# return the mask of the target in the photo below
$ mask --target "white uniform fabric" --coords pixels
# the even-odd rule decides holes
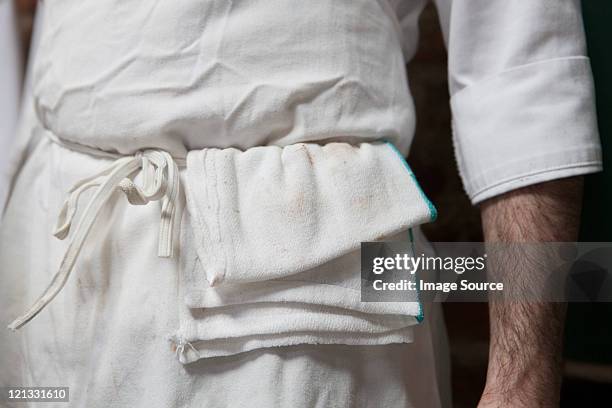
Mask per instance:
[[[298,142],[348,139],[354,142],[386,138],[405,153],[414,134],[415,114],[405,75],[404,60],[412,57],[418,41],[417,20],[425,0],[267,1],[195,1],[143,3],[132,1],[63,1],[50,4],[34,86],[36,109],[43,126],[64,139],[107,150],[130,153],[142,148],[161,148],[179,156],[186,149],[286,145]],[[457,159],[467,192],[475,202],[530,183],[599,170],[601,161],[594,114],[593,85],[586,51],[579,0],[525,2],[437,0],[449,51],[449,75]]]
[[[429,325],[442,321],[437,311],[426,311],[429,320],[401,341],[414,340],[421,345],[416,349],[407,343],[384,346],[300,345],[288,347],[259,347],[255,350],[227,357],[193,358],[191,346],[183,353],[185,366],[177,359],[178,343],[169,341],[168,336],[175,333],[182,317],[187,313],[206,322],[201,326],[212,330],[199,335],[211,335],[222,326],[206,316],[207,310],[189,310],[182,295],[189,270],[195,259],[194,249],[189,243],[189,228],[182,228],[181,257],[157,258],[159,208],[153,205],[141,207],[130,206],[122,196],[117,196],[116,204],[107,207],[92,231],[93,243],[85,246],[73,275],[63,290],[43,312],[18,332],[0,331],[2,350],[0,380],[2,384],[70,386],[72,407],[166,407],[170,406],[253,407],[288,406],[309,407],[386,405],[391,406],[439,406],[439,384],[434,341],[443,341],[439,325],[430,330]],[[20,313],[45,288],[66,250],[66,242],[48,238],[55,223],[56,212],[65,197],[64,191],[84,175],[93,174],[106,164],[99,159],[68,150],[42,139],[20,172],[20,179],[36,180],[34,184],[17,183],[12,197],[37,197],[8,207],[0,234],[2,267],[1,295],[3,323]],[[264,328],[252,324],[253,319],[266,318],[271,325],[280,322],[268,312],[271,308],[253,306],[235,312],[217,313],[217,317],[256,334]],[[232,345],[230,340],[219,342],[217,350],[209,342],[204,349],[225,353]],[[300,308],[293,306],[293,316],[299,317]],[[21,273],[19,277],[6,273],[9,269]],[[373,322],[384,326],[384,318]],[[410,367],[421,367],[417,375]],[[327,323],[324,317],[314,322]],[[260,315],[247,314],[251,309]]]
[[[20,43],[14,1],[0,1],[0,214],[3,209],[10,179],[7,177],[9,148],[14,141],[20,103],[22,64],[20,52]]]
[[[157,149],[196,160],[208,149],[290,148],[300,142],[349,142],[353,145],[387,139],[406,154],[414,131],[414,112],[403,64],[417,46],[417,19],[424,1],[209,1],[156,2],[67,0],[46,3],[45,23],[33,83],[33,113],[24,115],[22,134],[33,147],[17,174],[1,230],[0,259],[3,324],[16,316],[40,293],[54,273],[68,245],[49,236],[68,188],[106,166],[109,161],[53,144],[44,134],[81,146],[127,155],[146,149]],[[85,244],[74,276],[49,306],[16,336],[3,332],[0,338],[10,352],[3,355],[2,384],[70,386],[73,406],[429,406],[449,405],[448,382],[439,309],[425,310],[425,322],[413,330],[403,324],[403,337],[368,346],[363,332],[354,339],[342,339],[344,330],[333,335],[339,345],[305,345],[317,339],[302,337],[290,347],[226,348],[230,342],[208,344],[201,350],[193,339],[169,338],[186,316],[196,321],[213,321],[205,305],[216,300],[201,293],[185,293],[185,279],[194,276],[202,280],[209,271],[198,269],[202,264],[189,227],[181,228],[181,257],[157,259],[159,206],[132,207],[118,196],[113,205],[105,206],[91,233],[93,243]],[[592,80],[588,71],[578,1],[507,2],[483,1],[439,3],[449,48],[451,89],[458,160],[466,188],[474,202],[528,183],[596,171],[601,167],[593,104]],[[264,290],[262,304],[220,314],[247,338],[257,314],[272,321],[264,329],[273,334],[276,315],[291,316],[295,311]],[[389,321],[353,313],[328,327],[349,328],[351,317],[370,328],[382,324],[389,335]],[[181,218],[185,226],[204,203],[196,199]],[[201,342],[215,338],[202,324],[192,331]],[[227,357],[200,358],[218,345],[216,356],[254,349]],[[223,299],[249,299],[234,293]],[[324,323],[324,315],[308,321]],[[221,183],[217,191],[232,192]],[[309,305],[299,309],[317,314]],[[327,263],[342,262],[342,255]]]
[[[514,1],[490,0],[461,1],[436,0],[448,45],[449,81],[454,130],[454,141],[457,160],[466,191],[474,203],[520,187],[559,178],[601,171],[601,151],[596,123],[592,77],[584,36],[579,0]]]

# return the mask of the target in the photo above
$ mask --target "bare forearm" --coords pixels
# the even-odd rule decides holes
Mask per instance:
[[[491,339],[487,384],[480,406],[542,407],[557,406],[560,381],[560,367],[565,305],[560,303],[492,301],[490,305]],[[582,191],[582,178],[570,178],[540,184],[517,190],[486,202],[481,206],[485,242],[554,242],[573,241],[577,240]],[[518,287],[528,284],[532,281],[535,268],[509,268],[501,273],[506,274],[506,280]]]

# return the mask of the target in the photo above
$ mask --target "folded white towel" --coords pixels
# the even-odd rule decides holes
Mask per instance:
[[[362,241],[380,240],[435,218],[435,210],[423,194],[402,157],[387,143],[362,144],[355,146],[344,143],[331,143],[323,145],[301,143],[284,147],[269,146],[252,148],[245,151],[234,149],[205,149],[190,152],[187,157],[187,197],[189,210],[193,216],[196,248],[209,282],[214,286],[222,282],[253,282],[283,277],[308,270],[357,249]]]
[[[184,364],[203,358],[226,356],[265,347],[275,347],[299,344],[322,344],[375,345],[412,342],[413,336],[412,327],[420,320],[421,306],[418,302],[361,302],[360,281],[360,251],[354,251],[311,270],[280,280],[272,280],[261,282],[224,284],[211,288],[206,280],[193,246],[185,246],[181,257],[183,261],[181,276],[184,280],[181,294],[185,301],[180,314],[180,328],[171,338],[175,345],[179,360]],[[401,234],[390,239],[407,238],[407,234]],[[189,234],[188,228],[183,228],[183,234]],[[185,221],[189,222],[190,215],[186,214]]]
[[[300,144],[283,147],[270,146],[253,148],[243,152],[236,149],[207,149],[190,152],[187,158],[186,189],[189,210],[184,219],[183,241],[191,244],[181,246],[183,307],[178,331],[172,336],[180,361],[186,363],[202,358],[230,355],[258,348],[308,343],[314,344],[376,345],[412,341],[412,328],[421,318],[421,305],[417,302],[361,302],[360,243],[365,241],[409,239],[407,229],[435,218],[435,209],[422,192],[403,158],[392,145],[385,143],[361,144],[331,143],[326,145]]]

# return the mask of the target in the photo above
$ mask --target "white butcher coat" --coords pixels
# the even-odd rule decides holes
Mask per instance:
[[[373,304],[359,303],[359,241],[407,237],[407,229],[435,219],[435,208],[422,193],[401,156],[408,154],[416,119],[405,69],[417,46],[421,0],[320,0],[182,1],[48,0],[32,74],[32,96],[23,113],[14,158],[12,187],[0,229],[0,321],[19,331],[0,333],[0,385],[70,386],[71,407],[343,407],[448,406],[450,400],[444,331],[439,309],[414,302]],[[595,116],[593,83],[585,45],[579,1],[438,0],[437,4],[449,53],[449,77],[456,157],[466,191],[474,203],[522,186],[601,170],[601,155]],[[67,278],[64,287],[56,281],[37,309],[28,309],[58,272]]]

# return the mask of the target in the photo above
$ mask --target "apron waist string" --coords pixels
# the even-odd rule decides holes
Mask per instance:
[[[152,201],[161,201],[161,216],[159,232],[158,257],[172,257],[176,235],[174,231],[176,209],[178,202],[180,185],[178,165],[171,155],[163,150],[148,149],[131,156],[120,156],[109,166],[100,172],[76,183],[69,193],[60,212],[54,235],[60,239],[65,239],[72,228],[73,234],[58,270],[43,293],[27,312],[12,322],[7,328],[14,330],[21,328],[45,308],[62,289],[72,271],[90,231],[100,212],[116,190],[123,191],[131,205],[145,205]],[[84,210],[80,219],[74,222],[80,196],[84,192],[95,187],[95,191]],[[142,186],[137,185],[133,180],[137,173],[142,173],[143,179]],[[72,150],[81,150],[68,145],[56,138],[55,142]]]

